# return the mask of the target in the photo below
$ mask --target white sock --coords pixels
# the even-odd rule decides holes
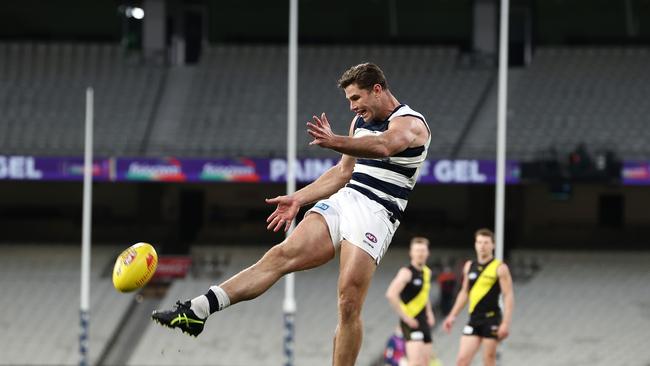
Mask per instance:
[[[224,290],[218,286],[212,286],[205,295],[201,295],[191,300],[191,304],[190,309],[199,317],[203,319],[207,318],[212,313],[222,310],[230,305],[230,299]]]
[[[225,309],[226,307],[230,306],[230,299],[226,292],[220,287],[218,286],[213,286],[209,289],[216,295],[218,302],[218,307],[219,308],[214,311],[219,311]]]
[[[208,299],[205,295],[201,295],[191,300],[191,304],[190,308],[199,318],[203,319],[207,318],[210,314],[210,308]]]

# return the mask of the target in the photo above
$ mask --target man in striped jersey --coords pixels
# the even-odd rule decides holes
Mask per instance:
[[[153,319],[170,327],[176,327],[194,336],[200,333],[208,316],[235,303],[252,299],[262,294],[285,274],[317,267],[333,259],[336,251],[340,251],[340,272],[338,284],[338,321],[334,341],[333,365],[354,365],[362,340],[361,310],[376,266],[387,249],[402,217],[410,193],[416,182],[431,139],[430,132],[423,116],[397,100],[390,91],[382,70],[374,64],[366,63],[351,67],[338,81],[355,115],[351,122],[348,135],[336,135],[324,113],[307,123],[308,133],[314,138],[310,144],[334,150],[342,154],[340,161],[315,181],[291,195],[267,199],[267,203],[277,205],[276,210],[267,219],[269,231],[287,230],[302,206],[316,202],[293,232],[281,243],[273,247],[256,263],[219,285],[211,287],[206,294],[184,302],[178,302],[174,310],[153,312]]]
[[[514,295],[512,285],[512,279],[507,265],[494,257],[494,233],[488,229],[480,229],[475,234],[475,241],[476,261],[468,261],[464,264],[462,285],[453,308],[443,323],[443,328],[449,333],[456,317],[469,300],[469,308],[470,318],[468,324],[464,327],[457,358],[457,366],[463,366],[470,365],[479,348],[483,345],[483,361],[485,366],[494,366],[496,362],[496,351],[498,342],[504,339],[508,336],[514,308]],[[499,296],[503,294],[504,309],[503,314],[499,304]]]

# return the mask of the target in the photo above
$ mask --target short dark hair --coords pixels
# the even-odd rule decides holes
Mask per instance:
[[[493,243],[495,242],[494,234],[490,229],[486,228],[481,228],[475,232],[475,238],[479,236],[485,236],[490,238]]]
[[[387,82],[384,73],[376,64],[370,63],[361,63],[350,68],[343,73],[338,82],[338,86],[343,89],[352,84],[356,84],[360,89],[371,90],[375,84],[379,84],[384,89],[388,89]]]
[[[429,249],[429,241],[426,237],[416,236],[411,239],[410,246],[411,247],[416,244],[425,244]]]

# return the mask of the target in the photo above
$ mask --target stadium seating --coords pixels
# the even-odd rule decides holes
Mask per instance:
[[[650,62],[650,49],[629,47],[586,47],[554,48],[538,48],[530,65],[524,69],[513,69],[510,75],[508,115],[508,157],[522,159],[536,158],[552,149],[564,157],[580,143],[585,143],[591,151],[596,152],[611,149],[626,159],[646,159],[650,153],[650,146],[646,143],[650,137],[647,120],[650,108],[647,96],[650,92],[650,75],[647,71],[647,66]],[[463,148],[465,155],[474,157],[495,156],[496,137],[494,133],[487,133],[468,141]],[[480,121],[491,126],[495,125],[494,119]]]
[[[650,299],[648,290],[650,254],[643,252],[627,253],[545,252],[513,252],[513,263],[525,258],[533,258],[541,264],[541,270],[528,282],[519,282],[515,276],[516,309],[514,315],[510,338],[500,347],[500,365],[644,365],[650,362],[645,335],[650,324]],[[457,350],[462,324],[466,323],[466,316],[463,312],[450,337],[438,329],[434,336],[437,350],[444,365],[453,364]],[[472,365],[481,365],[480,356]]]
[[[132,155],[140,152],[155,109],[155,102],[161,86],[163,72],[161,68],[139,65],[138,59],[126,55],[118,45],[105,44],[51,43],[0,43],[0,107],[3,112],[0,118],[0,151],[7,154],[82,155],[84,143],[85,88],[94,87],[95,153],[104,156]]]
[[[285,46],[210,46],[193,74],[189,93],[183,100],[184,106],[183,121],[168,125],[166,133],[154,134],[150,146],[164,146],[164,150],[173,155],[192,156],[284,156],[286,149],[287,79],[287,51]],[[309,137],[305,132],[304,124],[312,115],[326,112],[337,133],[347,133],[352,115],[342,92],[337,88],[336,83],[342,72],[352,65],[365,61],[372,61],[380,64],[388,76],[391,87],[401,102],[409,104],[427,116],[436,136],[431,153],[440,156],[448,155],[489,77],[489,71],[457,68],[458,52],[451,48],[421,47],[398,47],[304,46],[299,50],[298,119],[298,152],[300,156],[335,156],[331,152],[308,146]],[[149,149],[147,153],[154,155],[162,153],[161,149]],[[176,136],[174,140],[163,141],[166,136]],[[178,89],[169,84],[167,90]]]
[[[650,325],[648,292],[650,255],[642,252],[610,253],[515,251],[510,261],[515,279],[516,307],[510,338],[500,347],[500,365],[644,365],[650,362],[645,336]],[[79,305],[79,247],[60,245],[2,245],[3,254],[0,258],[0,303],[2,307],[0,340],[5,346],[0,365],[78,365]],[[279,282],[258,299],[240,304],[210,318],[203,334],[195,339],[148,322],[127,364],[132,365],[215,365],[224,366],[282,364],[282,315],[283,283]],[[296,274],[296,297],[298,308],[296,319],[295,361],[297,365],[328,365],[331,359],[331,343],[336,321],[336,283],[338,275],[338,261],[334,260],[323,267]],[[111,246],[94,246],[92,263],[89,361],[95,365],[111,340],[134,296],[115,293],[108,276],[114,257],[121,249]],[[398,321],[384,298],[385,290],[400,266],[405,265],[406,249],[395,247],[390,250],[378,268],[367,297],[363,315],[365,336],[357,365],[374,365],[379,359],[387,339]],[[222,277],[193,276],[174,282],[160,305],[169,307],[178,299],[190,298],[205,291],[209,286],[251,264],[266,250],[261,247],[195,247],[193,254],[196,258],[218,255],[230,259],[221,263]],[[438,326],[434,334],[434,349],[444,365],[452,364],[457,352],[460,331],[466,319],[463,311],[451,335],[444,334]],[[540,270],[531,277],[522,278],[517,272],[517,263],[539,263]],[[470,253],[434,251],[431,258],[462,258]],[[435,300],[436,289],[433,285],[432,294]],[[478,357],[473,365],[481,364]]]
[[[100,155],[201,156],[208,157],[241,156],[268,157],[285,155],[287,107],[287,50],[285,46],[252,45],[234,46],[208,46],[198,66],[164,68],[140,65],[137,58],[125,54],[118,45],[86,44],[0,43],[0,99],[4,113],[0,118],[0,151],[11,154],[82,155],[83,149],[84,91],[87,86],[95,87],[95,152]],[[425,115],[434,131],[434,142],[431,147],[431,156],[447,157],[456,143],[490,76],[490,70],[459,67],[459,53],[455,49],[442,47],[304,46],[299,51],[298,152],[300,156],[337,156],[331,152],[310,146],[304,125],[313,115],[327,112],[336,132],[347,133],[352,115],[343,94],[335,85],[340,75],[349,66],[365,61],[375,61],[384,68],[392,89],[401,102],[408,104]]]
[[[0,259],[0,286],[2,290],[0,324],[3,330],[0,334],[0,342],[4,345],[0,365],[74,365],[79,363],[80,307],[80,247],[64,245],[2,245],[2,255]],[[90,364],[95,364],[117,327],[133,296],[120,294],[114,290],[109,276],[114,259],[121,250],[115,247],[95,246],[92,251],[91,267],[90,318],[88,357]]]
[[[87,86],[95,87],[95,150],[98,155],[124,156],[128,155],[226,157],[250,156],[263,157],[284,156],[286,150],[287,78],[287,51],[285,46],[263,45],[213,45],[206,48],[198,65],[182,67],[145,66],[115,44],[41,43],[0,43],[0,151],[7,154],[81,155],[83,150],[84,91]],[[612,149],[625,159],[646,158],[650,152],[647,141],[650,136],[646,121],[650,108],[647,98],[650,82],[646,67],[650,59],[650,49],[644,48],[539,48],[528,68],[511,71],[509,99],[508,153],[510,158],[533,159],[551,148],[563,155],[584,141],[592,151]],[[466,67],[459,52],[453,48],[424,46],[302,46],[299,53],[298,150],[299,156],[336,156],[332,152],[309,146],[304,124],[312,115],[327,112],[336,132],[345,133],[352,116],[342,93],[336,86],[337,77],[349,66],[364,61],[374,61],[383,67],[398,98],[426,115],[435,135],[429,156],[445,158],[457,153],[462,157],[480,158],[494,156],[493,115],[481,118],[474,116],[494,71],[478,67]],[[474,122],[468,136],[463,135],[466,127]],[[483,103],[494,103],[494,98],[488,98]]]

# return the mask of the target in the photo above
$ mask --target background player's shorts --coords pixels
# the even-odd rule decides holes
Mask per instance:
[[[400,320],[400,325],[405,341],[422,341],[425,343],[432,343],[431,329],[430,329],[426,320],[426,312],[422,311],[416,318],[419,324],[417,328],[410,328],[407,324]]]
[[[471,319],[468,323],[463,329],[463,334],[473,336],[471,335],[487,338],[498,338],[497,333],[501,320],[501,316],[496,316],[492,317],[488,317],[480,319]]]
[[[344,187],[329,198],[317,202],[307,213],[315,212],[323,216],[327,223],[332,241],[337,250],[342,240],[346,240],[365,251],[378,263],[386,251],[399,224],[399,221],[391,222],[389,212],[380,204],[370,199],[356,190]]]

